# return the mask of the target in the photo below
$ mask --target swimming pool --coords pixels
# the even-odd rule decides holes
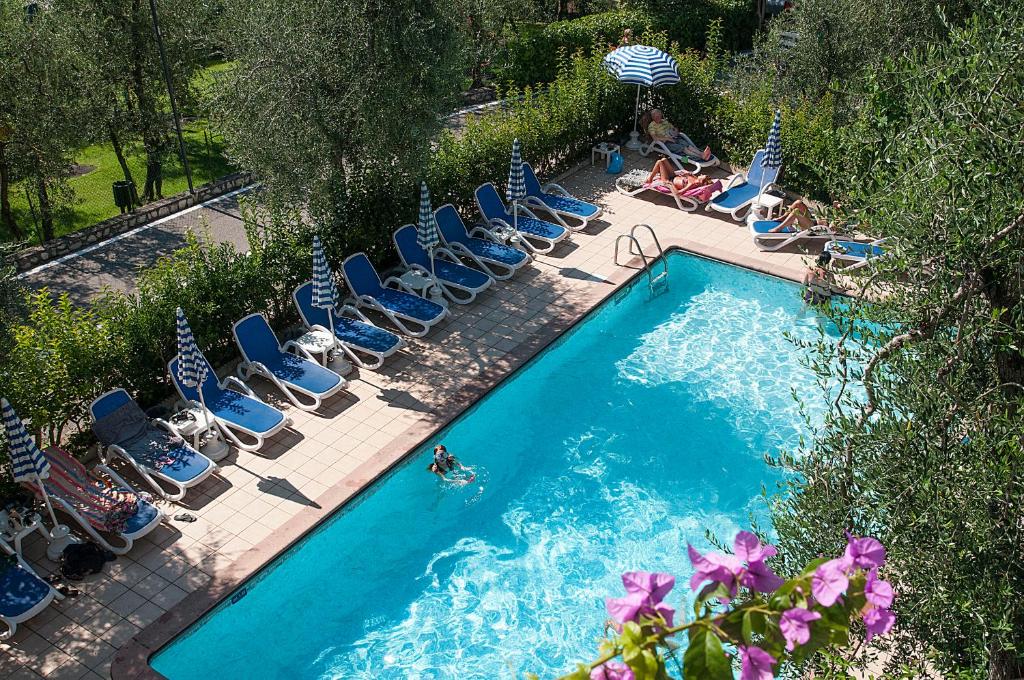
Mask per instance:
[[[818,338],[817,317],[803,309],[797,285],[677,251],[668,254],[670,277],[667,291],[652,298],[643,278],[621,291],[399,466],[248,583],[245,596],[220,606],[152,658],[153,667],[172,680],[253,678],[484,679],[521,677],[527,670],[549,679],[592,657],[605,620],[604,597],[621,593],[620,572],[637,569],[674,572],[680,585],[670,598],[680,603],[690,571],[685,543],[706,547],[705,529],[729,539],[753,517],[767,519],[761,488],[773,489],[779,474],[764,463],[762,455],[796,443],[805,423],[790,393],[817,394],[814,379],[782,331],[808,339]],[[439,441],[481,474],[476,484],[446,489],[426,469],[430,448]]]

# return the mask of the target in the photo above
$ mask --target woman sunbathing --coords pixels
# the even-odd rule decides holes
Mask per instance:
[[[668,187],[676,194],[684,194],[696,188],[710,185],[714,181],[709,177],[695,174],[685,171],[676,170],[669,160],[665,158],[661,158],[656,162],[644,184],[645,188],[658,185]]]
[[[808,229],[815,225],[825,225],[828,223],[824,216],[819,216],[812,218],[810,210],[807,204],[800,199],[796,199],[791,205],[784,217],[777,226],[769,230],[770,233],[788,233]],[[833,210],[838,210],[842,207],[837,200],[832,205]]]

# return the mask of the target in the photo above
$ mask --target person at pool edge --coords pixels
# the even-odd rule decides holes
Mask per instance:
[[[810,304],[820,304],[827,303],[831,297],[832,274],[828,269],[831,259],[831,253],[825,251],[820,254],[815,263],[809,267],[805,274],[803,282],[805,286],[804,301]]]
[[[439,444],[434,447],[433,459],[432,463],[428,466],[429,470],[445,481],[450,481],[446,476],[448,473],[453,472],[457,469],[462,470],[468,470],[450,453],[449,453],[444,445]]]

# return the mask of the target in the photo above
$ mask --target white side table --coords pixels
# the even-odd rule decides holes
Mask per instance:
[[[417,269],[411,269],[400,275],[399,280],[422,297],[447,308],[448,304],[444,297],[440,287],[433,278]]]
[[[43,525],[41,516],[37,513],[32,513],[18,521],[5,510],[0,510],[0,538],[13,545],[16,552],[22,555],[22,541],[31,534],[37,532],[49,543],[51,538]]]
[[[230,448],[224,440],[210,412],[193,405],[179,412],[191,414],[192,418],[176,423],[172,418],[167,421],[178,435],[186,439],[190,439],[193,447],[215,462],[224,458],[228,453]],[[208,433],[212,434],[208,442],[202,447],[202,438]]]
[[[296,338],[294,342],[300,347],[311,355],[320,357],[321,364],[342,376],[349,374],[353,368],[352,364],[346,360],[340,351],[335,353],[334,358],[331,358],[332,352],[336,347],[335,339],[326,331],[318,330],[311,330]]]
[[[784,198],[770,194],[765,193],[760,195],[752,207],[755,209],[759,208],[763,208],[765,212],[764,219],[769,220],[775,219],[774,218],[776,208],[781,208],[784,202]]]
[[[613,154],[620,152],[621,148],[618,144],[607,142],[602,142],[592,147],[592,167],[595,163],[595,159],[600,157],[605,159],[606,168],[610,165]]]
[[[519,248],[522,238],[517,231],[510,226],[498,225],[489,230],[499,240],[504,244]]]

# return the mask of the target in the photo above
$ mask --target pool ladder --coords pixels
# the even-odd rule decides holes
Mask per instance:
[[[632,227],[629,234],[620,234],[615,240],[614,264],[622,266],[626,263],[619,263],[620,243],[624,240],[629,243],[629,254],[639,256],[643,259],[643,268],[647,275],[648,285],[653,294],[658,284],[667,284],[668,269],[667,262],[660,242],[653,228],[647,224],[637,224]],[[646,230],[651,236],[658,252],[658,257],[652,260],[644,251],[637,237],[637,230]],[[652,265],[660,261],[662,267],[660,273],[654,274]]]

